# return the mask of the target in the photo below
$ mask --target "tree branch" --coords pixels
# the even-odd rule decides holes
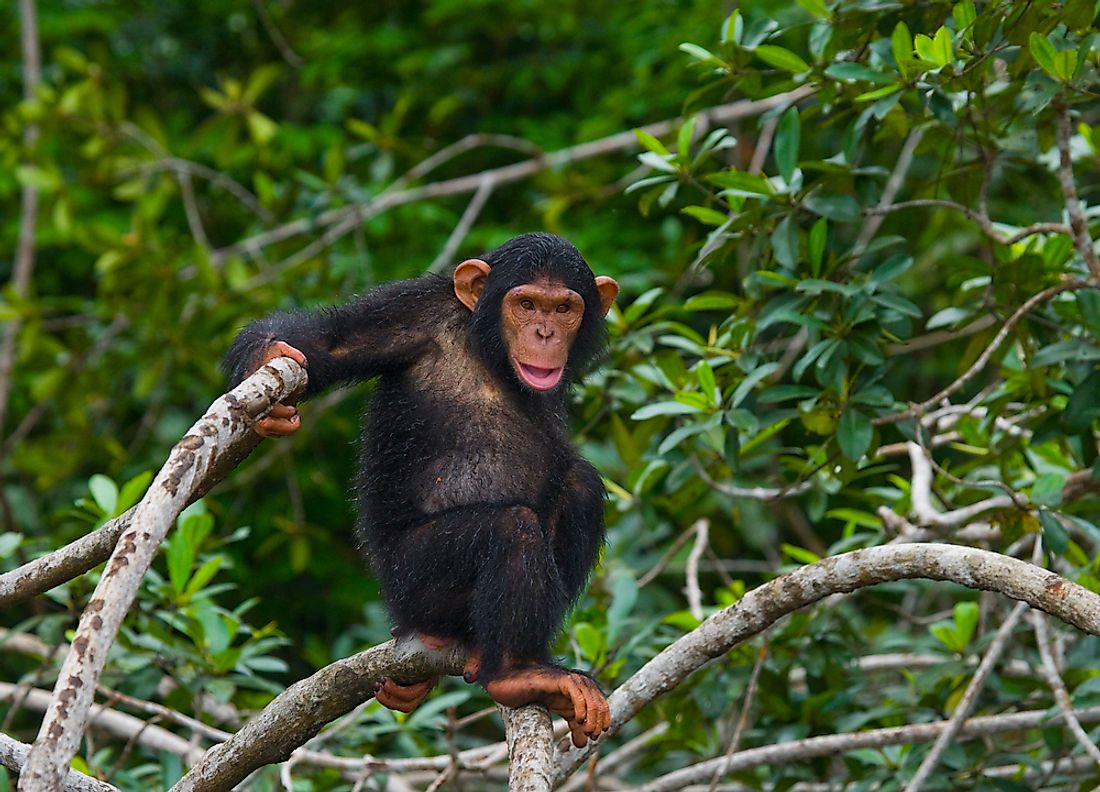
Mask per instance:
[[[1097,285],[1089,282],[1073,279],[1047,288],[1029,298],[1012,314],[998,332],[990,344],[966,371],[952,383],[932,397],[901,412],[876,418],[871,422],[877,426],[893,424],[920,414],[929,408],[940,403],[959,390],[984,368],[1012,331],[1024,317],[1039,305],[1064,292],[1088,288],[1097,288]]]
[[[853,551],[808,565],[769,582],[747,593],[738,603],[709,617],[704,623],[663,650],[610,696],[612,723],[610,734],[615,732],[649,702],[679,685],[690,673],[793,612],[833,594],[851,592],[877,583],[916,578],[950,581],[976,589],[994,591],[1025,602],[1091,634],[1100,635],[1100,596],[1055,574],[1023,561],[976,548],[931,543],[927,544],[896,544]],[[557,754],[556,763],[558,781],[578,767],[595,749],[591,746]]]
[[[0,575],[0,607],[12,606],[85,573],[107,559],[122,534],[131,528],[136,510],[135,506],[94,531],[63,547]],[[224,402],[235,423],[242,419],[250,427],[252,422],[266,413],[274,403],[283,398],[297,385],[299,374],[290,375],[286,364],[280,363],[277,371],[262,369],[254,374],[231,394],[233,400]],[[217,452],[209,463],[191,482],[187,503],[197,500],[222,480],[254,450],[261,438],[252,431],[235,432]],[[220,400],[211,406],[211,410],[220,404]]]
[[[634,151],[639,145],[635,130],[631,130],[533,157],[527,160],[469,175],[408,189],[389,190],[368,201],[329,210],[315,217],[298,219],[215,251],[210,259],[216,267],[235,255],[257,250],[353,218],[358,222],[398,206],[429,199],[475,192],[487,178],[496,186],[522,180],[544,170],[556,168],[575,162],[620,151]],[[808,85],[794,90],[756,101],[740,101],[716,107],[699,114],[703,122],[719,124],[757,115],[771,109],[795,102],[813,94],[815,89]],[[681,119],[672,119],[640,127],[656,137],[666,135],[678,127]]]
[[[938,764],[944,753],[956,739],[973,706],[1005,649],[1008,641],[1027,608],[1026,603],[1018,603],[996,632],[995,636],[950,719],[938,735],[932,748],[924,758],[915,774],[905,788],[905,792],[918,792],[927,780]]]
[[[6,767],[14,772],[19,773],[25,764],[30,747],[0,732],[0,766]],[[118,788],[69,768],[63,782],[56,788],[68,792],[121,792]]]
[[[331,664],[291,686],[272,701],[229,740],[210,749],[199,763],[172,788],[171,792],[211,792],[228,789],[239,783],[258,767],[287,759],[295,749],[317,734],[323,726],[373,696],[376,684],[385,676],[413,680],[446,674],[461,674],[466,650],[457,646],[446,650],[429,651],[416,639],[403,641],[391,641]]]
[[[215,467],[222,450],[252,436],[256,407],[262,412],[281,399],[298,393],[306,386],[305,370],[289,358],[280,358],[269,363],[228,394],[217,399],[177,445],[132,514],[130,528],[122,535],[81,619],[67,657],[60,670],[53,698],[21,776],[21,792],[50,792],[63,782],[68,764],[76,752],[85,727],[97,683],[118,630],[163,539],[199,484]]]
[[[504,722],[510,762],[508,792],[551,792],[553,776],[553,731],[550,713],[542,706],[528,706],[517,709],[503,707],[499,708]]]
[[[14,296],[18,299],[27,297],[35,262],[35,231],[38,214],[38,190],[26,184],[21,191],[21,206],[18,238],[11,287]],[[41,79],[41,61],[36,10],[34,0],[19,0],[24,101],[34,100]],[[14,364],[16,339],[21,327],[21,321],[17,318],[7,323],[0,344],[0,439],[3,435]],[[23,132],[23,145],[27,155],[32,156],[39,137],[39,129],[36,123],[28,123]]]
[[[1081,208],[1076,189],[1070,150],[1071,122],[1069,109],[1060,96],[1055,101],[1054,105],[1057,115],[1057,141],[1059,153],[1059,174],[1061,187],[1071,225],[1070,234],[1079,253],[1087,265],[1091,281],[1100,282],[1100,263],[1089,232],[1087,220]]]
[[[730,757],[727,773],[735,773],[766,765],[782,764],[822,757],[829,757],[855,750],[932,741],[948,727],[948,720],[852,733],[812,737],[741,751]],[[1060,714],[1052,717],[1048,709],[971,718],[961,728],[956,739],[965,740],[1037,728],[1064,725],[1066,719]],[[682,789],[691,784],[706,782],[726,758],[718,757],[672,772],[638,788],[636,792],[671,792]],[[1073,711],[1081,722],[1100,723],[1100,706]]]

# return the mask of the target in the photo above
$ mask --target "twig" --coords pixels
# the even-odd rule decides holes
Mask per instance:
[[[745,695],[741,704],[739,717],[724,758],[727,762],[716,769],[709,786],[708,792],[714,792],[722,776],[727,773],[728,760],[737,752],[744,732],[747,727],[749,714],[757,691],[759,676],[768,653],[768,644],[766,640],[757,653],[757,658],[752,671]]]
[[[458,248],[469,232],[494,189],[494,182],[490,179],[486,179],[477,189],[473,197],[463,213],[459,222],[452,231],[443,248],[428,268],[428,272],[441,272],[450,264]]]
[[[600,759],[599,766],[601,776],[609,774],[621,768],[631,765],[635,759],[646,751],[655,741],[669,730],[670,726],[669,721],[661,721]],[[578,774],[559,787],[559,792],[580,792],[585,785],[586,779],[585,775]]]
[[[698,579],[699,561],[708,544],[709,524],[709,518],[700,518],[694,525],[695,541],[687,559],[685,573],[685,592],[688,602],[689,610],[696,619],[701,621],[704,616],[702,606],[702,595]]]
[[[1054,106],[1057,116],[1057,141],[1059,153],[1059,176],[1067,213],[1070,219],[1071,236],[1078,251],[1087,265],[1091,281],[1100,282],[1100,263],[1089,233],[1088,224],[1078,198],[1074,178],[1070,148],[1071,122],[1069,109],[1060,95],[1055,99]]]
[[[780,765],[822,757],[830,757],[854,750],[926,742],[936,739],[949,725],[949,720],[849,733],[813,737],[739,751],[731,759],[727,773],[736,773],[767,765]],[[988,737],[999,734],[1063,725],[1066,721],[1062,715],[1051,716],[1049,710],[1044,709],[972,718],[964,723],[955,739],[960,741]],[[670,773],[634,789],[638,792],[674,792],[694,783],[705,783],[724,758],[714,758]],[[1073,711],[1081,722],[1100,723],[1100,706]]]
[[[771,148],[775,132],[782,116],[772,116],[764,125],[756,141],[751,162],[747,172],[754,175],[761,174],[768,153]]]
[[[984,234],[993,241],[1001,245],[1007,246],[1015,244],[1032,235],[1043,233],[1057,233],[1073,238],[1073,229],[1065,224],[1052,222],[1039,222],[1020,229],[1010,236],[1006,236],[997,231],[989,217],[983,217],[981,213],[957,202],[945,199],[915,199],[883,207],[876,207],[865,210],[867,215],[882,215],[911,208],[926,207],[947,208],[958,212],[977,223]]]
[[[939,763],[944,753],[956,739],[978,696],[985,686],[987,680],[1005,649],[1008,641],[1017,624],[1029,607],[1022,601],[1015,606],[996,633],[987,651],[947,724],[938,735],[932,748],[924,758],[917,771],[905,788],[905,792],[918,792]]]
[[[237,255],[258,250],[319,228],[325,228],[353,216],[360,217],[367,211],[372,217],[395,207],[415,202],[476,191],[486,179],[491,179],[497,186],[521,180],[541,171],[616,152],[634,150],[639,144],[635,132],[631,130],[535,157],[516,163],[414,188],[389,190],[369,201],[326,211],[316,217],[299,219],[240,241],[212,253],[212,263],[216,266]],[[723,123],[746,117],[750,117],[799,100],[814,93],[815,88],[804,86],[795,90],[756,101],[741,101],[719,106],[700,114],[710,123]],[[645,131],[659,138],[678,127],[681,119],[672,119],[641,127]],[[430,158],[410,173],[409,182],[429,169]],[[430,162],[432,168],[438,163]]]
[[[694,526],[690,526],[682,532],[673,542],[654,566],[645,574],[638,579],[637,584],[637,588],[642,588],[649,584],[661,574],[675,555],[683,546],[691,536],[694,530]]]
[[[921,414],[930,407],[940,403],[959,390],[984,368],[1012,331],[1027,314],[1039,305],[1064,292],[1088,288],[1097,288],[1097,284],[1074,279],[1047,288],[1029,298],[1006,321],[990,344],[966,371],[952,383],[930,398],[901,412],[872,419],[872,423],[877,426],[893,424]]]
[[[82,616],[54,690],[54,700],[48,709],[21,776],[21,792],[49,792],[59,786],[83,735],[96,686],[115,636],[164,537],[188,501],[195,486],[216,468],[217,457],[226,449],[253,435],[254,412],[263,412],[278,401],[305,389],[305,370],[288,358],[278,358],[260,369],[231,392],[220,397],[175,447],[132,515],[133,526],[122,535]]]
[[[38,191],[34,186],[26,185],[21,188],[21,206],[17,246],[10,289],[17,300],[27,296],[35,263],[35,231],[38,214]],[[36,10],[34,0],[19,0],[19,10],[21,21],[21,48],[24,101],[34,100],[41,77],[41,61]],[[0,344],[0,437],[3,437],[14,365],[16,340],[21,328],[21,321],[17,318],[7,322]],[[39,129],[36,123],[28,123],[23,132],[23,147],[31,158],[39,137]]]
[[[294,69],[301,69],[305,61],[290,47],[285,37],[271,18],[262,0],[253,0],[253,4],[263,27],[283,59]]]
[[[692,455],[690,460],[696,472],[706,485],[718,493],[731,497],[769,501],[799,495],[813,487],[812,481],[799,482],[780,488],[758,487],[743,487],[715,481],[709,474],[698,458]]]
[[[916,442],[908,441],[907,446],[912,469],[911,488],[911,503],[913,514],[919,525],[942,529],[956,527],[969,523],[977,516],[988,511],[1015,506],[1016,502],[1009,496],[995,496],[958,509],[946,512],[940,512],[933,507],[931,500],[932,466],[923,450]]]
[[[1100,750],[1085,731],[1074,713],[1071,698],[1063,680],[1053,653],[1050,629],[1045,616],[1037,611],[1030,614],[1041,659],[1041,670],[1058,706],[1065,718],[1066,724],[1076,740],[1097,765],[1100,765]]]
[[[210,251],[210,243],[198,207],[190,174],[183,172],[177,171],[177,176],[186,217],[192,236],[198,245],[205,251]]]
[[[845,593],[882,582],[916,578],[952,581],[973,588],[998,592],[1038,608],[1095,635],[1100,635],[1100,595],[1025,561],[970,547],[931,543],[925,544],[895,544],[858,550],[828,558],[776,578],[747,593],[739,602],[709,617],[700,626],[664,649],[611,695],[612,735],[651,701],[676,687],[696,669],[774,624],[785,615],[834,594]],[[593,750],[591,746],[557,755],[558,780],[576,769]]]
[[[900,151],[893,171],[887,182],[874,213],[865,217],[856,241],[849,254],[852,263],[857,262],[881,226],[887,211],[898,194],[910,167],[916,150],[923,137],[924,129],[919,127],[911,130]]]
[[[182,737],[162,727],[150,724],[143,720],[127,713],[115,711],[104,705],[92,704],[89,715],[89,725],[123,739],[132,739],[136,737],[141,745],[153,751],[161,751],[181,757],[189,764],[193,764],[201,758],[203,750]],[[34,711],[44,711],[50,706],[52,697],[49,691],[37,688],[26,691],[16,684],[0,682],[0,701],[10,702],[25,694],[23,705]]]

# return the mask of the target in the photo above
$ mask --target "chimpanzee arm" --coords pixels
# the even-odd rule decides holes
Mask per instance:
[[[431,344],[434,336],[464,309],[454,296],[450,282],[442,278],[427,276],[417,279],[387,284],[348,304],[313,312],[292,312],[276,313],[248,325],[237,337],[227,352],[223,365],[233,386],[253,372],[272,345],[281,340],[304,353],[308,364],[309,382],[306,395],[310,396],[337,384],[362,380],[409,365]]]

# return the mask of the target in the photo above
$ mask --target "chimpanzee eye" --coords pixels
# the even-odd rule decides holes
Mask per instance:
[[[534,309],[534,304],[532,300],[528,299],[523,299],[520,303],[522,308],[529,311]]]
[[[556,311],[559,313],[565,313],[570,311],[570,305],[566,303],[562,303],[557,306]]]

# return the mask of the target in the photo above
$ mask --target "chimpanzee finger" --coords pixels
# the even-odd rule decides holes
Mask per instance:
[[[585,730],[589,737],[595,738],[608,728],[607,708],[606,701],[598,687],[591,679],[584,677],[582,685],[586,698],[587,717],[585,724]]]
[[[283,341],[279,341],[272,345],[265,356],[264,363],[281,356],[289,357],[304,367],[308,367],[308,362],[304,354],[299,350]]]
[[[255,431],[263,437],[275,438],[287,436],[294,433],[300,428],[301,420],[295,408],[281,404],[275,406],[270,413],[255,424]]]
[[[587,701],[583,687],[579,680],[584,678],[573,674],[563,677],[560,685],[563,693],[567,695],[572,705],[573,711],[573,720],[578,724],[585,724],[588,716]]]
[[[570,730],[573,745],[579,749],[585,747],[588,739],[583,725],[571,720],[566,719],[567,724]]]

